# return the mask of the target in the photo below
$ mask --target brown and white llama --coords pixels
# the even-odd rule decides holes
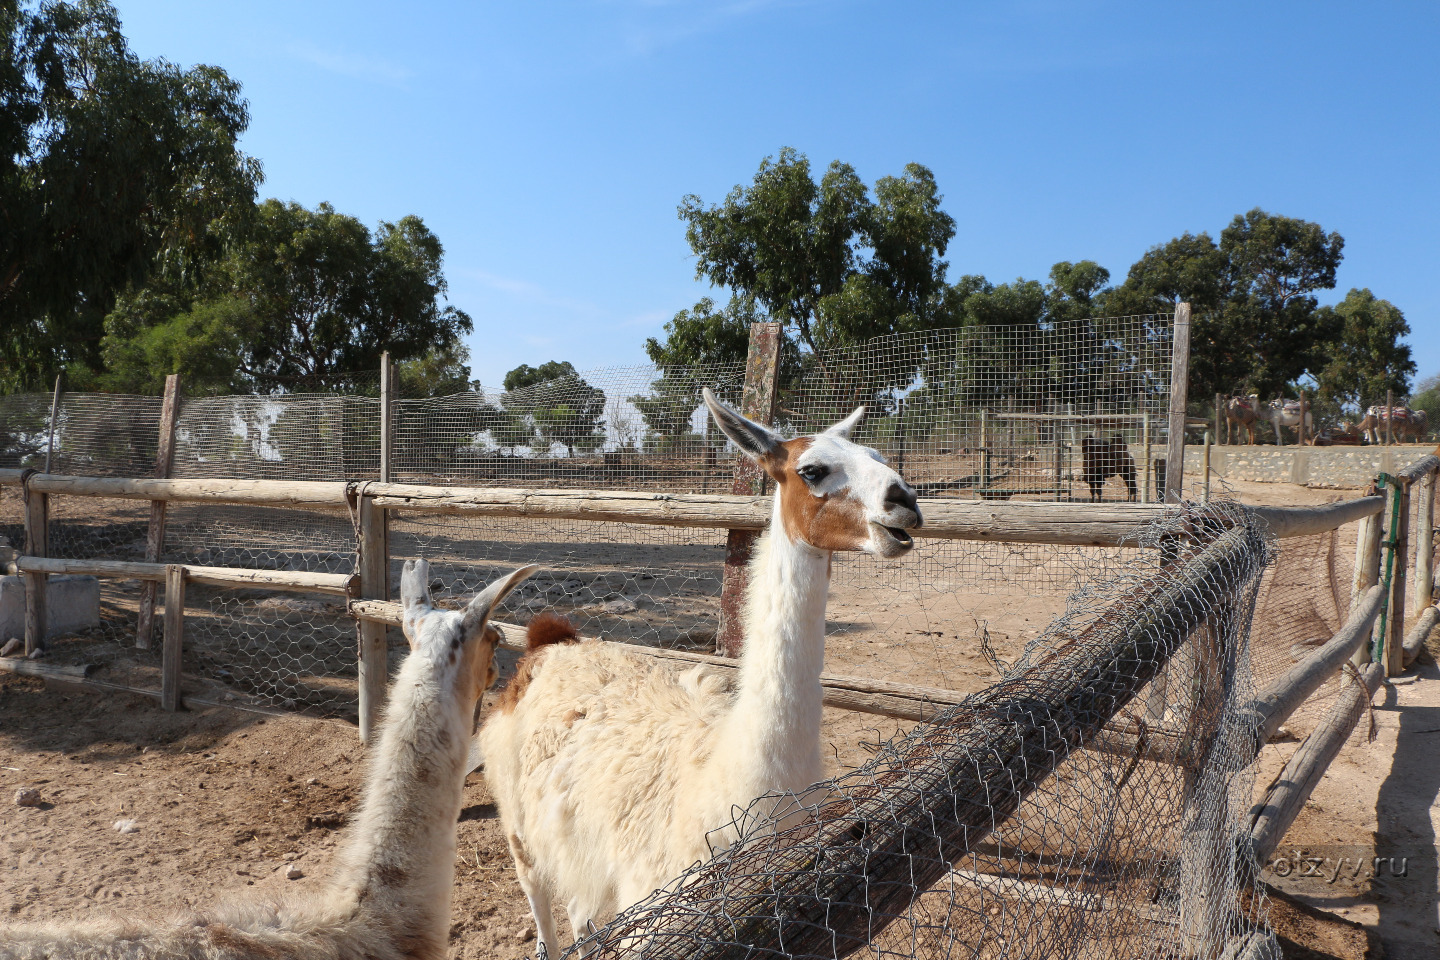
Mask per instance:
[[[501,635],[486,622],[496,602],[538,567],[522,567],[488,586],[462,611],[435,610],[428,591],[428,565],[422,560],[407,563],[402,580],[404,631],[412,649],[395,680],[358,815],[326,889],[313,895],[295,894],[269,902],[222,904],[206,911],[180,914],[164,921],[118,918],[63,924],[0,927],[0,958],[7,960],[424,960],[443,960],[447,953],[458,819],[476,708],[482,693],[496,679],[493,654]]]
[[[537,625],[516,675],[479,732],[486,779],[495,797],[522,887],[534,915],[542,958],[559,956],[551,897],[564,903],[574,936],[648,895],[734,837],[729,830],[735,811],[770,791],[801,792],[823,777],[821,732],[825,615],[832,551],[861,551],[892,559],[914,546],[908,530],[922,523],[914,491],[877,453],[848,439],[864,408],[819,434],[788,440],[726,406],[705,390],[705,402],[723,432],[776,482],[770,527],[755,545],[744,612],[744,641],[736,686],[702,667],[684,671],[602,642],[555,643],[574,638],[573,630]]]

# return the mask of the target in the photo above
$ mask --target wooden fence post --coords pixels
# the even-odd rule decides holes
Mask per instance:
[[[1183,495],[1184,460],[1185,446],[1184,439],[1187,403],[1191,309],[1190,303],[1177,303],[1174,318],[1172,365],[1170,389],[1164,503],[1178,503]]]
[[[46,648],[47,624],[47,593],[48,575],[43,573],[25,573],[25,648],[27,656]],[[48,494],[29,489],[28,478],[21,490],[24,502],[25,548],[26,555],[40,557],[48,556]]]
[[[779,365],[782,328],[780,323],[755,323],[751,325],[741,411],[747,418],[769,425],[773,422],[780,371]],[[751,530],[730,530],[728,534],[717,636],[717,652],[725,656],[738,657],[743,643],[743,602],[752,547],[759,532]],[[759,495],[763,493],[765,476],[760,468],[744,455],[736,457],[731,492],[738,495]]]
[[[161,479],[169,478],[173,468],[174,446],[180,387],[179,374],[167,375],[159,431],[155,477]],[[141,586],[136,636],[136,649],[149,649],[151,645],[157,584],[153,581],[145,581]],[[146,545],[146,562],[159,563],[163,552],[167,503],[163,500],[152,500],[150,507],[150,514]]]
[[[1350,614],[1354,613],[1367,591],[1379,581],[1384,514],[1368,516],[1360,520],[1357,535],[1355,568],[1350,605]],[[1372,642],[1361,643],[1350,661],[1358,667],[1371,662]]]
[[[164,710],[174,712],[180,707],[186,580],[186,568],[179,564],[167,565],[162,650],[161,705]]]
[[[359,623],[360,644],[358,672],[360,734],[362,741],[368,743],[377,728],[385,698],[388,675],[388,627],[384,624],[361,619]],[[389,565],[386,511],[375,504],[372,497],[364,495],[363,486],[356,494],[360,544],[360,592],[364,600],[389,600]]]
[[[1387,390],[1386,399],[1385,424],[1385,444],[1388,446],[1393,445],[1394,440],[1393,421],[1394,409],[1393,390]]]
[[[1308,434],[1306,422],[1309,411],[1307,392],[1303,388],[1300,392],[1300,421],[1297,429],[1298,445],[1304,446],[1307,442]]]
[[[1228,442],[1228,422],[1226,422],[1224,417],[1223,400],[1221,392],[1215,395],[1215,441],[1217,445],[1226,445]],[[1222,422],[1225,423],[1226,429],[1225,433],[1221,433]]]
[[[1435,471],[1427,471],[1419,481],[1415,504],[1416,516],[1416,536],[1414,574],[1414,590],[1409,612],[1412,617],[1418,617],[1424,609],[1432,604],[1434,575],[1434,506],[1437,475]]]
[[[52,396],[52,403],[47,428],[47,445],[44,472],[48,474],[52,469],[56,425],[58,413],[58,408],[61,392],[63,373],[57,375]]]
[[[380,447],[379,478],[381,482],[389,482],[391,478],[392,454],[391,436],[392,370],[389,351],[384,351],[381,358],[380,403]]]
[[[1408,557],[1408,540],[1410,485],[1408,480],[1396,478],[1392,486],[1392,495],[1399,500],[1398,516],[1387,538],[1393,557],[1391,565],[1391,585],[1385,634],[1383,638],[1384,650],[1383,666],[1387,678],[1401,675],[1404,671],[1403,656],[1404,625],[1406,608],[1405,603]]]

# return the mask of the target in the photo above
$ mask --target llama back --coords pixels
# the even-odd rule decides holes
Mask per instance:
[[[599,641],[546,645],[525,659],[532,661],[525,691],[510,710],[492,712],[479,733],[486,769],[507,832],[530,861],[551,865],[568,890],[582,884],[598,906],[626,896],[633,887],[643,896],[707,853],[702,834],[714,814],[687,784],[709,758],[717,724],[733,701],[725,678],[703,669],[681,671]],[[613,874],[595,865],[609,863],[620,872]]]

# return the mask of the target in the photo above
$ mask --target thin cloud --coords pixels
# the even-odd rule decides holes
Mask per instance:
[[[323,49],[311,43],[292,43],[285,48],[292,57],[332,73],[359,79],[400,86],[414,75],[409,69],[382,59]]]

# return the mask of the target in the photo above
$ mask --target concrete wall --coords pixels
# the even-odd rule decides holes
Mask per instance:
[[[98,579],[92,576],[54,575],[49,577],[46,593],[47,607],[47,637],[72,632],[99,625],[100,586]],[[18,576],[0,576],[0,644],[11,637],[24,637],[25,603],[23,578]]]
[[[1434,444],[1407,444],[1390,446],[1281,447],[1269,446],[1211,446],[1211,468],[1214,476],[1229,479],[1260,482],[1288,482],[1319,487],[1364,488],[1381,472],[1390,473],[1410,465],[1436,450]],[[1186,445],[1186,480],[1202,477],[1203,446]]]

